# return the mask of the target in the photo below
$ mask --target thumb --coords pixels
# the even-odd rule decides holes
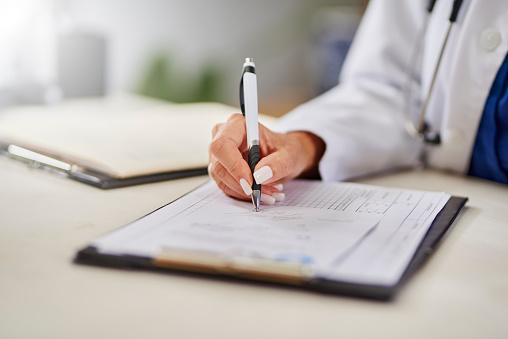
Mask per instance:
[[[275,182],[280,181],[289,176],[293,171],[294,166],[294,162],[291,158],[290,154],[284,149],[281,149],[263,158],[259,162],[256,166],[253,175],[254,179],[257,184],[267,184]]]

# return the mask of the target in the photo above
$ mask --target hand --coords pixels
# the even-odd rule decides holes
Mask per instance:
[[[304,175],[317,175],[317,166],[325,148],[324,143],[320,138],[309,132],[292,132],[283,134],[274,132],[259,123],[259,132],[261,159],[254,170],[254,177],[257,183],[262,184],[262,201],[271,205],[277,200],[284,200],[284,194],[280,192],[283,184],[293,178]],[[226,195],[245,200],[250,199],[251,187],[254,180],[247,162],[248,154],[245,119],[241,114],[233,114],[225,123],[216,125],[212,130],[213,137],[209,150],[210,160],[209,173],[219,187]]]

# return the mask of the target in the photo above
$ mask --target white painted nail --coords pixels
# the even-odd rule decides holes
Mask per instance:
[[[276,184],[278,185],[274,185],[274,188],[278,189],[280,191],[284,190],[283,189],[283,184]]]
[[[212,164],[211,162],[208,166],[208,170],[207,168],[208,171],[208,174],[211,175],[212,165]]]
[[[283,201],[285,198],[285,194],[283,193],[274,193],[276,192],[272,193],[272,197],[276,200],[274,201]]]
[[[248,183],[244,178],[240,179],[240,184],[245,194],[249,196],[252,194],[252,190]]]
[[[260,197],[261,202],[263,202],[269,205],[273,205],[276,201],[275,198],[269,195],[265,194],[261,194],[261,199]]]
[[[254,172],[253,176],[257,184],[262,184],[273,176],[273,172],[269,166],[265,166],[261,168]]]

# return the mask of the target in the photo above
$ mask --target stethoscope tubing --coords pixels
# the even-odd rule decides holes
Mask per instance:
[[[437,0],[430,0],[427,9],[427,14],[423,25],[417,38],[415,47],[413,51],[409,65],[408,78],[406,86],[406,96],[405,100],[406,104],[405,111],[405,129],[410,136],[420,142],[437,145],[441,143],[440,132],[432,132],[426,123],[425,118],[427,111],[427,107],[430,100],[441,64],[442,59],[447,46],[450,34],[459,12],[463,0],[454,0],[449,20],[449,24],[432,77],[430,85],[420,110],[417,128],[414,124],[410,116],[412,91],[412,82],[416,74],[416,70],[423,45],[423,40],[426,34],[429,20],[435,4]]]

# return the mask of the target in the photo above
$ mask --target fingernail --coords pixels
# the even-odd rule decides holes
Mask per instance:
[[[211,162],[208,166],[208,170],[207,168],[208,172],[209,176],[211,173],[212,168],[212,164]]]
[[[252,194],[252,190],[248,183],[244,178],[240,179],[240,184],[245,194],[249,196]]]
[[[265,166],[261,168],[254,172],[253,176],[257,184],[262,184],[273,176],[273,172],[269,166]]]
[[[272,193],[272,197],[276,200],[274,201],[283,201],[285,198],[285,194],[283,193],[274,193],[276,192]]]
[[[284,190],[283,189],[283,184],[276,184],[278,185],[274,185],[274,188],[278,189],[280,191]]]
[[[260,197],[261,202],[265,203],[269,205],[273,205],[276,201],[275,198],[269,195],[265,194],[261,194],[261,199]]]

